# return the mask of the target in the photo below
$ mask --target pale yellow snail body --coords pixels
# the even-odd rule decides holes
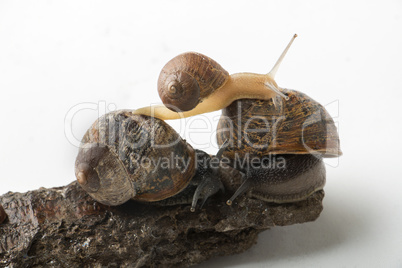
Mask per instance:
[[[259,99],[268,100],[278,95],[286,99],[287,97],[282,94],[274,78],[280,64],[297,34],[292,39],[271,71],[267,74],[243,73],[230,74],[215,61],[206,56],[199,53],[191,52],[178,55],[167,63],[162,70],[158,82],[158,92],[165,105],[159,105],[144,107],[136,110],[135,113],[153,116],[165,120],[182,118],[223,109],[236,100],[241,99]]]

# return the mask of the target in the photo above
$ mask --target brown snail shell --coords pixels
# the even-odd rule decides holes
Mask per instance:
[[[78,181],[85,190],[96,200],[107,205],[119,205],[130,199],[149,202],[165,199],[182,191],[189,183],[195,172],[195,160],[193,148],[188,144],[164,121],[144,115],[134,115],[131,111],[122,110],[107,114],[99,118],[85,134],[75,163],[75,173]],[[158,162],[152,160],[164,157],[169,158],[178,155],[188,162],[188,166],[172,166],[162,169],[157,169]]]
[[[158,93],[163,103],[170,109],[174,110],[178,109],[182,111],[188,111],[192,109],[203,99],[225,84],[229,78],[229,73],[219,65],[216,61],[202,54],[194,52],[188,52],[179,55],[170,60],[163,68],[158,79]]]
[[[339,138],[336,127],[332,118],[323,106],[305,94],[294,90],[283,89],[282,92],[289,97],[289,100],[278,98],[271,100],[242,99],[234,102],[222,111],[222,115],[219,121],[217,131],[217,139],[220,146],[227,138],[231,146],[226,149],[224,155],[233,159],[236,152],[241,158],[247,155],[254,156],[261,156],[271,154],[319,154],[325,157],[336,157],[342,155],[339,145]]]

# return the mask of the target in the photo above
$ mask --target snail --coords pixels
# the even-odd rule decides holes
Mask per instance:
[[[158,91],[165,105],[145,107],[137,110],[133,113],[151,115],[164,120],[182,118],[216,110],[223,109],[222,116],[218,125],[217,136],[218,144],[222,145],[225,140],[230,144],[222,156],[229,158],[231,165],[243,173],[243,183],[226,203],[230,206],[236,197],[247,191],[254,197],[271,202],[283,203],[302,200],[324,187],[326,178],[323,157],[336,157],[342,154],[339,148],[339,139],[334,122],[322,105],[301,92],[280,88],[274,80],[275,75],[290,46],[297,36],[295,34],[270,72],[265,75],[246,73],[230,75],[215,61],[198,53],[184,53],[174,58],[163,67],[158,83]],[[282,165],[275,167],[264,165],[264,161],[269,162],[279,158]],[[249,138],[246,134],[249,129],[253,130]],[[260,163],[250,165],[255,160]],[[244,166],[239,166],[238,162],[242,162]]]
[[[152,116],[165,120],[182,118],[223,109],[238,99],[259,99],[268,100],[273,98],[278,95],[287,100],[287,96],[282,93],[274,79],[276,73],[289,48],[297,35],[295,34],[279,58],[274,66],[268,74],[242,73],[230,74],[215,61],[204,55],[194,52],[189,52],[181,54],[172,59],[163,67],[158,80],[158,91],[164,105],[157,105],[145,107],[137,109],[134,113]]]
[[[197,201],[202,198],[202,205],[207,198],[222,189],[222,183],[216,175],[217,170],[212,168],[208,165],[197,165],[198,162],[211,162],[211,157],[202,151],[194,150],[191,145],[181,138],[175,130],[162,120],[144,115],[138,115],[128,110],[121,110],[106,114],[95,121],[83,137],[75,165],[75,174],[78,182],[89,195],[99,202],[106,205],[120,205],[131,199],[144,202],[155,202],[167,199],[173,199],[169,203],[179,203],[190,198],[191,210],[194,211],[197,205]],[[222,155],[223,149],[217,153],[217,158]]]
[[[273,100],[237,100],[223,110],[217,129],[217,137],[218,145],[227,140],[230,145],[226,149],[223,155],[230,160],[230,165],[244,172],[244,182],[227,202],[229,206],[237,196],[251,189],[250,195],[266,201],[279,203],[300,201],[324,187],[326,178],[325,167],[323,157],[336,157],[342,155],[339,145],[339,139],[336,127],[333,120],[323,106],[305,94],[294,90],[281,89],[290,99],[285,101],[278,98],[275,105]]]

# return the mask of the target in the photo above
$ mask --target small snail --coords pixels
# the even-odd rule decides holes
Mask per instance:
[[[217,132],[218,145],[222,145],[224,140],[228,140],[230,145],[223,155],[231,160],[231,165],[244,173],[244,182],[228,202],[229,206],[237,196],[250,189],[252,196],[271,202],[292,202],[301,200],[318,190],[322,189],[325,183],[325,168],[322,157],[339,157],[342,153],[339,148],[339,138],[333,121],[323,106],[301,92],[279,88],[274,80],[278,68],[290,46],[297,35],[294,36],[268,75],[245,73],[231,75],[212,59],[197,53],[186,53],[176,57],[166,64],[161,73],[158,84],[158,90],[163,102],[166,106],[152,106],[139,109],[134,113],[151,115],[163,119],[177,119],[216,110],[223,109]],[[282,167],[266,167],[263,161],[269,161],[270,157],[280,158],[284,164]],[[255,159],[260,162],[256,166],[248,165]],[[235,165],[237,159],[246,166]],[[250,129],[255,131],[250,135],[244,135]],[[268,121],[270,125],[264,125]]]
[[[287,97],[280,90],[274,79],[276,73],[280,65],[290,46],[297,35],[294,35],[290,42],[272,69],[268,74],[240,73],[230,75],[215,61],[204,55],[194,52],[188,52],[177,56],[168,62],[163,68],[159,77],[158,84],[158,91],[164,105],[157,105],[138,109],[133,113],[153,116],[165,120],[182,118],[223,109],[238,99],[259,99],[268,100],[278,95],[286,99]]]
[[[181,192],[189,194],[186,188],[193,187],[191,211],[195,209],[198,199],[202,198],[204,202],[210,196],[219,191],[222,187],[220,180],[215,176],[216,170],[204,165],[197,165],[197,161],[210,161],[210,156],[198,150],[196,151],[187,143],[167,124],[162,120],[143,115],[134,114],[128,110],[121,110],[106,114],[98,119],[84,135],[75,164],[75,175],[80,185],[96,200],[106,205],[119,205],[131,199],[146,202],[154,202],[177,196],[177,200],[187,200],[184,196],[180,196]],[[222,156],[223,150],[219,150],[218,156]]]

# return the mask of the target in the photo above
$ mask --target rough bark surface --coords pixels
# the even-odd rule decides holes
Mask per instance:
[[[191,213],[189,205],[181,205],[162,207],[130,201],[123,205],[115,207],[104,206],[87,195],[76,182],[63,187],[47,189],[43,188],[25,193],[15,193],[9,192],[0,197],[0,203],[8,217],[0,225],[0,267],[144,267],[189,266],[199,263],[212,257],[239,253],[246,250],[256,243],[258,233],[277,225],[281,226],[313,221],[317,218],[322,210],[323,191],[317,192],[304,201],[288,204],[272,204],[242,196],[230,207],[225,204],[227,196],[219,195],[209,200],[203,208]]]

